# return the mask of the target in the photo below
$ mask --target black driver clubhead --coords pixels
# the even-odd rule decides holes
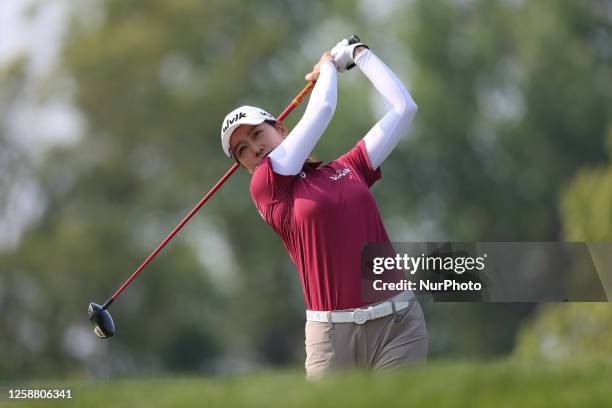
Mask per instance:
[[[115,328],[114,323],[111,317],[109,312],[101,306],[94,303],[90,303],[88,309],[88,315],[90,323],[92,326],[96,335],[101,338],[105,338],[112,337],[115,332]]]

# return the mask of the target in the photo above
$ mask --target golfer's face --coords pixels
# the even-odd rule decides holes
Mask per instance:
[[[233,132],[230,141],[230,148],[233,154],[238,160],[248,171],[252,173],[257,165],[265,156],[279,145],[287,134],[287,130],[283,125],[279,123],[274,127],[266,123],[258,125],[241,125]]]

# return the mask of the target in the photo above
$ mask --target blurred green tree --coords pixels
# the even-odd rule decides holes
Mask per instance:
[[[518,359],[542,359],[555,361],[573,359],[577,356],[584,358],[610,359],[612,352],[612,305],[608,303],[579,303],[575,304],[553,304],[543,307],[529,324],[521,330],[515,353]],[[612,238],[612,164],[607,166],[587,167],[580,170],[564,191],[561,201],[564,237],[567,241],[586,242],[610,242]],[[607,141],[608,151],[612,159],[612,127],[609,127]]]
[[[408,237],[420,240],[555,241],[561,238],[558,198],[563,188],[580,168],[588,163],[602,163],[606,157],[601,148],[612,105],[612,93],[609,86],[612,30],[605,2],[570,2],[555,0],[532,2],[483,1],[456,2],[441,0],[416,1],[410,12],[398,13],[405,21],[398,34],[412,56],[412,91],[420,109],[409,141],[400,146],[402,158],[391,162],[386,169],[386,188],[379,193],[390,198],[381,201],[383,215],[402,220]],[[461,356],[493,354],[512,350],[517,328],[534,309],[534,304],[497,304],[445,305],[426,305],[433,352],[449,353]]]
[[[565,238],[570,241],[601,242],[609,242],[612,238],[612,166],[609,164],[597,166],[588,166],[581,169],[567,187],[562,196],[561,207],[563,218],[563,229]],[[612,121],[607,133],[607,150],[612,160]]]
[[[412,2],[318,2],[160,1],[105,1],[97,21],[74,22],[63,55],[63,68],[77,86],[76,104],[86,119],[87,133],[78,145],[50,152],[39,172],[46,199],[46,211],[13,252],[0,254],[3,290],[1,324],[8,329],[23,321],[21,330],[1,337],[10,353],[0,355],[0,363],[10,377],[78,372],[101,374],[169,369],[218,370],[243,362],[283,364],[298,361],[303,354],[303,307],[297,275],[276,235],[259,219],[248,195],[248,175],[241,170],[148,268],[113,307],[119,335],[102,344],[85,328],[85,309],[89,301],[102,302],[153,249],[232,163],[223,156],[218,142],[219,122],[230,109],[248,102],[277,114],[303,85],[303,76],[323,50],[347,34],[358,32],[407,84],[420,109],[409,135],[383,166],[384,181],[373,190],[392,240],[558,240],[561,223],[556,204],[562,188],[582,165],[605,161],[601,146],[610,111],[610,24],[603,1],[573,2],[546,0],[538,2],[419,0]],[[488,356],[511,351],[518,326],[533,310],[534,305],[426,304],[433,355]],[[340,77],[337,114],[314,154],[327,161],[344,152],[376,122],[380,108],[367,97],[372,88],[355,69]],[[23,354],[24,338],[42,338]],[[286,121],[290,128],[299,119],[303,106]]]
[[[609,303],[573,303],[557,305],[553,304],[542,306],[535,318],[520,331],[518,338],[514,357],[520,360],[532,361],[563,361],[581,359],[602,359],[609,360],[612,353],[612,308]]]
[[[246,174],[233,177],[234,187],[227,187],[207,205],[206,214],[190,224],[127,290],[111,309],[119,332],[111,341],[101,342],[88,329],[85,312],[88,301],[103,302],[213,184],[232,163],[223,157],[218,141],[219,121],[228,110],[248,94],[277,108],[290,99],[269,69],[278,48],[298,46],[298,35],[309,21],[300,5],[271,2],[264,5],[234,1],[123,2],[110,0],[101,4],[102,20],[75,20],[63,54],[63,71],[73,78],[78,88],[76,102],[87,121],[87,133],[80,143],[69,148],[53,149],[38,172],[46,199],[45,213],[13,250],[1,254],[3,296],[2,305],[3,349],[0,374],[11,378],[58,375],[74,372],[105,375],[121,372],[153,372],[166,369],[217,371],[230,367],[219,358],[225,355],[284,364],[294,353],[294,337],[282,333],[293,309],[281,306],[298,294],[286,289],[289,274],[277,261],[283,249],[272,239],[257,239],[252,229],[265,230],[249,203]],[[299,77],[289,84],[299,90]],[[232,250],[222,258],[224,244]],[[229,269],[233,276],[218,276]],[[299,337],[295,324],[290,332]]]

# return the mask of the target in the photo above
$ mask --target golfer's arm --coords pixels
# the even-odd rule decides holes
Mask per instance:
[[[312,151],[330,122],[336,107],[337,93],[336,68],[332,62],[326,62],[320,66],[320,74],[312,93],[303,117],[280,145],[269,154],[274,172],[284,175],[297,175],[301,170],[307,158]]]
[[[373,169],[377,169],[388,156],[397,144],[400,138],[408,128],[417,110],[417,106],[408,91],[394,73],[370,50],[365,50],[357,56],[355,63],[379,92],[390,103],[391,108],[377,124],[368,132],[364,138],[367,154]]]

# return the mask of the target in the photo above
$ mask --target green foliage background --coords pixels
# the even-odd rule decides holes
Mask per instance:
[[[231,108],[248,103],[278,113],[304,85],[303,77],[322,52],[350,33],[358,33],[406,84],[420,107],[412,129],[383,166],[384,179],[373,191],[393,241],[501,241],[610,240],[612,228],[612,173],[610,165],[610,135],[612,32],[610,5],[604,1],[541,0],[536,2],[421,0],[380,4],[374,1],[288,2],[194,1],[108,1],[101,2],[97,19],[75,19],[65,39],[60,68],[40,92],[42,97],[66,86],[66,77],[75,89],[74,102],[86,121],[85,135],[77,144],[49,150],[40,161],[23,160],[5,127],[12,104],[23,91],[25,63],[20,60],[3,69],[0,90],[2,169],[0,206],[23,169],[34,175],[43,194],[44,210],[15,246],[0,253],[0,379],[60,376],[103,376],[157,373],[164,371],[233,372],[268,365],[301,365],[303,361],[303,304],[297,275],[276,235],[258,217],[248,193],[248,174],[239,171],[112,307],[119,335],[108,342],[92,341],[84,312],[89,302],[102,303],[232,164],[223,156],[218,139],[220,121]],[[490,358],[512,352],[522,323],[538,318],[534,304],[444,304],[424,304],[430,333],[432,357]],[[381,115],[380,100],[362,74],[355,70],[339,76],[338,106],[332,124],[314,152],[321,159],[330,161],[354,145]],[[291,129],[304,110],[302,105],[286,121]]]

